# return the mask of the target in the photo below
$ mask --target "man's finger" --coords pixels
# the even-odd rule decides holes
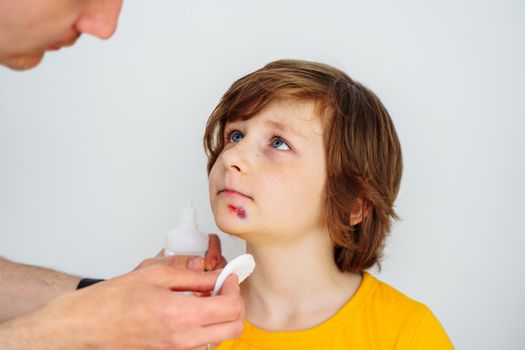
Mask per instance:
[[[243,319],[244,313],[244,304],[242,299],[239,294],[218,295],[204,298],[194,298],[186,300],[186,306],[194,310],[192,315],[194,319],[194,324],[198,324],[200,326],[205,326],[209,325],[235,321],[239,319]],[[229,282],[236,283],[236,280],[231,279]],[[234,290],[229,292],[234,292]]]
[[[198,256],[197,257],[193,257],[187,261],[186,267],[194,271],[204,271],[204,260],[202,257]]]
[[[239,294],[240,288],[238,282],[238,276],[234,274],[230,274],[225,280],[221,289],[219,292],[219,295],[224,295],[226,296]]]
[[[175,256],[166,257],[164,256],[147,259],[140,264],[137,269],[142,268],[153,265],[163,265],[172,267],[177,268],[188,268],[195,271],[200,271],[204,270],[204,258],[197,256],[179,256],[175,255]]]
[[[209,292],[214,288],[214,285],[220,271],[212,271],[208,272],[200,271],[194,271],[187,269],[174,268],[169,266],[161,265],[153,265],[134,272],[135,273],[141,272],[145,274],[147,279],[151,281],[154,284],[175,291],[186,291]]]
[[[236,297],[215,296],[209,297],[204,297],[186,296],[182,304],[180,302],[180,295],[172,292],[171,297],[174,301],[173,305],[177,306],[177,312],[184,317],[184,324],[193,327],[201,327],[216,324],[222,324],[228,322],[233,322],[243,318],[244,312],[244,307],[243,302],[240,296]],[[173,319],[174,327],[181,322],[181,316]]]
[[[214,234],[209,234],[208,249],[205,258],[205,266],[206,270],[215,270],[222,257],[221,244],[218,235]]]

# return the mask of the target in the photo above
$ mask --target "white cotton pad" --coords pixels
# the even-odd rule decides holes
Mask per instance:
[[[246,279],[253,271],[255,267],[255,262],[253,256],[250,254],[243,254],[234,259],[228,263],[219,275],[216,281],[214,289],[211,295],[216,295],[220,290],[225,280],[229,275],[233,273],[238,276],[238,282],[240,283]]]

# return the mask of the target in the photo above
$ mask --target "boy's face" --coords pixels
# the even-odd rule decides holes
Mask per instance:
[[[209,190],[211,206],[217,226],[223,231],[251,242],[281,242],[292,241],[307,234],[318,234],[320,230],[325,230],[325,223],[322,206],[326,176],[326,164],[322,122],[314,102],[289,99],[276,99],[269,103],[264,109],[251,119],[244,121],[240,120],[226,124],[225,133],[225,146],[211,170],[209,177]]]

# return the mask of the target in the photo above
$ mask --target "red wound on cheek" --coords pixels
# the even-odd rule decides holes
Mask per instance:
[[[237,210],[237,216],[241,218],[245,218],[246,216],[246,212],[244,208],[240,207],[238,207]]]
[[[246,211],[245,209],[241,207],[237,207],[231,204],[229,204],[228,207],[232,212],[236,213],[239,218],[245,218],[246,216]]]

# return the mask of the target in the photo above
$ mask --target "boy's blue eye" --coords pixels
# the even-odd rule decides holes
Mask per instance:
[[[243,135],[240,131],[235,131],[230,134],[230,142],[232,142],[236,143],[242,140],[244,136]]]
[[[287,144],[282,138],[278,137],[274,137],[274,138],[272,141],[271,145],[274,149],[283,150],[289,150],[290,148]]]

